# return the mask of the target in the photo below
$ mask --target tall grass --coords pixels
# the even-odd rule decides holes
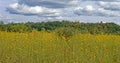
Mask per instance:
[[[83,34],[79,34],[71,36],[67,42],[64,38],[60,38],[59,36],[52,32],[48,32],[50,33],[44,31],[40,32],[32,31],[34,32],[28,33],[23,33],[5,32],[0,32],[0,63],[120,63],[120,36],[114,35],[99,35]]]

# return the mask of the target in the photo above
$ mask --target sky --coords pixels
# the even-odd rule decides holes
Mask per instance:
[[[16,23],[21,22],[25,22],[29,21],[38,22],[52,20],[50,21],[57,20],[68,20],[72,21],[89,22],[102,22],[100,21],[107,22],[113,22],[119,24],[120,24],[120,0],[0,0],[0,21],[4,21],[5,23],[14,22]]]

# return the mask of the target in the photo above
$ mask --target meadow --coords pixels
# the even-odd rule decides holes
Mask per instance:
[[[87,34],[81,34],[79,33],[70,37],[69,37],[68,41],[64,36],[59,37],[56,33],[52,32],[47,32],[43,31],[37,32],[38,31],[34,31],[29,33],[8,32],[0,32],[0,63],[120,63],[120,36],[118,35],[111,35],[99,34],[95,35]]]

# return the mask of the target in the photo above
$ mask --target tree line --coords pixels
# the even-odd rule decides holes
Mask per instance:
[[[64,21],[55,21],[49,22],[51,21],[45,22],[35,22],[37,23],[33,22],[19,23],[12,23],[4,24],[1,20],[0,23],[0,31],[13,32],[21,32],[19,33],[31,32],[33,30],[41,31],[44,30],[48,32],[53,31],[59,31],[57,30],[62,31],[60,30],[64,31],[68,31],[68,30],[72,32],[77,31],[80,33],[85,34],[85,33],[96,34],[115,34],[120,35],[120,26],[116,24],[111,22],[112,23],[102,23],[104,22],[96,23],[88,23],[78,22]]]

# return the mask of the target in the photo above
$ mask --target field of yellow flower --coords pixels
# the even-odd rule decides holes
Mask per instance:
[[[44,31],[38,32],[34,31],[30,33],[5,32],[0,32],[0,63],[120,63],[120,36],[114,35],[98,35],[84,34],[80,34],[74,35],[67,40],[67,41],[63,38],[59,37],[59,36],[52,32],[42,32]]]

